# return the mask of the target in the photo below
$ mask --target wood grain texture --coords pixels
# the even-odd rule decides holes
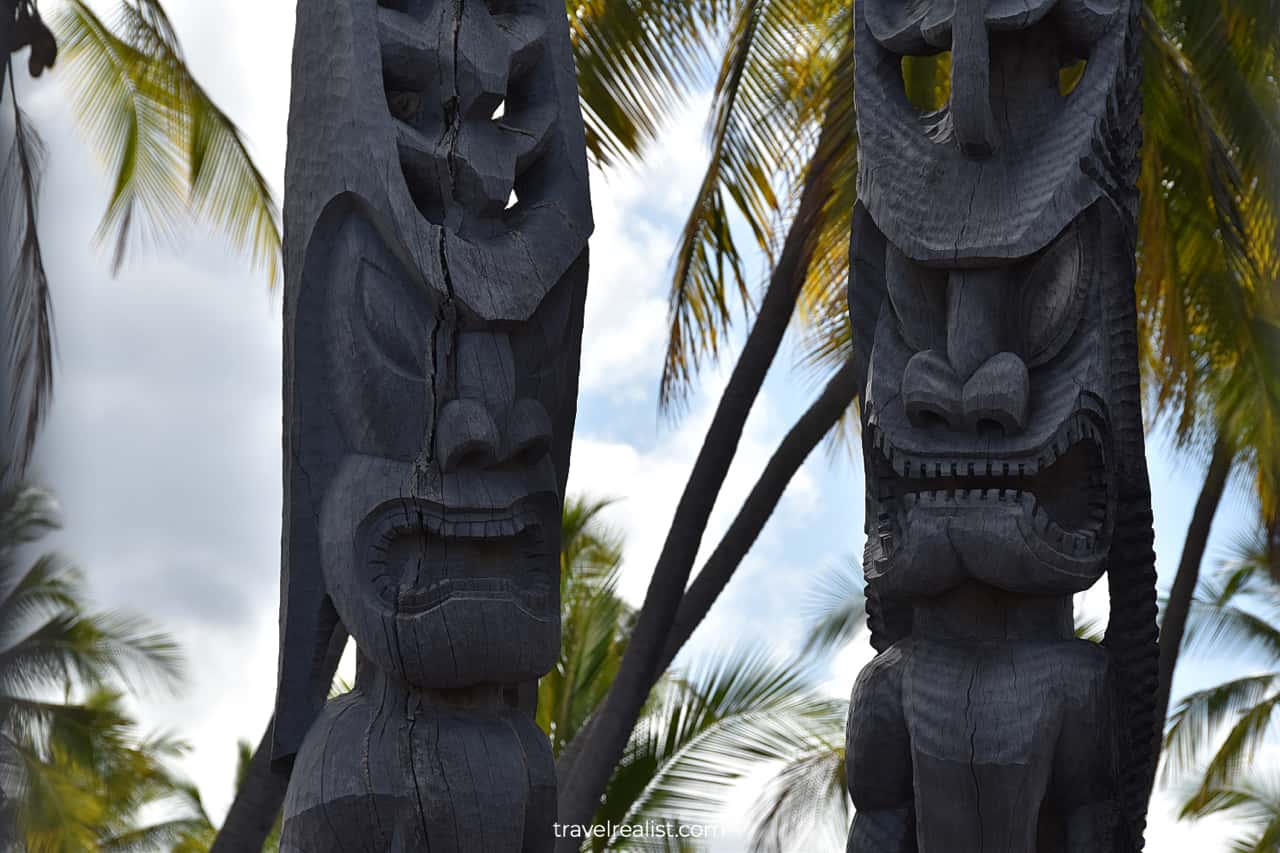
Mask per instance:
[[[282,845],[288,851],[535,851],[549,848],[557,794],[549,743],[531,721],[530,686],[554,664],[559,646],[559,526],[574,419],[591,222],[584,138],[563,8],[548,0],[302,0],[298,4],[285,199],[285,521],[282,547],[281,654],[272,757],[292,764]],[[347,630],[360,650],[355,690],[320,707],[321,651],[335,624]]]
[[[864,555],[871,640],[879,654],[854,687],[848,732],[848,779],[857,812],[849,839],[849,853],[1133,853],[1141,850],[1154,734],[1155,600],[1150,507],[1138,390],[1133,296],[1139,96],[1138,3],[1115,0],[934,0],[917,3],[864,0],[856,6],[857,96],[860,137],[859,205],[852,226],[850,300],[856,364],[862,375],[868,537]],[[944,110],[921,116],[905,97],[900,66],[904,56],[952,52],[952,91]],[[1072,638],[1072,596],[1092,586],[1108,574],[1113,606],[1105,644],[1098,646]],[[1059,95],[1058,71],[1082,58],[1088,63],[1079,87]]]

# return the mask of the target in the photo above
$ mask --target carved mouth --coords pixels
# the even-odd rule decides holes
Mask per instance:
[[[979,511],[985,508],[1019,506],[1038,537],[1061,553],[1083,558],[1103,551],[1109,545],[1111,480],[1108,474],[1106,432],[1087,415],[1079,413],[1062,426],[1054,438],[1038,451],[1014,458],[937,458],[903,453],[873,424],[867,427],[874,449],[874,472],[879,503],[878,533],[882,539],[899,540],[904,518],[914,511],[949,513]]]
[[[375,523],[368,533],[369,581],[380,602],[400,615],[427,612],[452,599],[491,599],[511,601],[536,614],[545,612],[551,605],[551,567],[554,563],[551,545],[546,541],[542,516],[533,508],[520,505],[504,510],[480,509],[466,510],[450,509],[413,500],[391,506]]]

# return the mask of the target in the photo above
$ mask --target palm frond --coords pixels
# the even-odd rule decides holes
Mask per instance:
[[[722,19],[731,3],[725,0],[565,0],[586,130],[588,152],[603,167],[639,157],[656,137],[663,124],[697,86],[711,62],[710,52]]]
[[[1273,695],[1280,684],[1280,675],[1269,673],[1232,680],[1188,695],[1171,715],[1165,742],[1165,779],[1195,766],[1201,754],[1218,730],[1226,723],[1250,712],[1256,707],[1273,700]]]
[[[14,105],[14,137],[0,184],[0,203],[18,214],[10,220],[10,233],[0,234],[7,246],[16,246],[13,268],[0,271],[5,278],[8,291],[9,350],[5,361],[10,374],[10,425],[14,430],[14,446],[0,451],[16,460],[18,474],[24,471],[30,460],[39,428],[43,421],[53,392],[55,352],[52,299],[37,228],[39,187],[44,165],[45,153],[43,142],[25,114],[18,107],[13,77],[9,74],[10,96]]]
[[[684,677],[673,679],[638,726],[606,793],[604,810],[619,824],[645,817],[668,816],[711,824],[736,783],[754,768],[842,740],[846,706],[818,695],[811,674],[800,660],[778,661],[762,651],[745,649],[707,659]]]
[[[1273,695],[1253,704],[1239,716],[1213,757],[1203,771],[1200,790],[1185,803],[1182,812],[1184,816],[1196,814],[1208,793],[1218,787],[1241,777],[1251,765],[1268,732],[1277,707],[1280,703],[1280,696]]]
[[[1245,832],[1232,841],[1230,849],[1235,853],[1271,853],[1280,843],[1280,779],[1273,773],[1253,771],[1246,778],[1209,790],[1193,815],[1199,817],[1215,814],[1228,815],[1237,829]]]
[[[9,693],[17,691],[33,694],[54,685],[101,687],[118,678],[127,684],[150,683],[173,689],[181,682],[183,671],[183,658],[175,642],[166,635],[155,630],[140,618],[116,612],[88,613],[63,608],[11,638],[0,651],[0,692]]]
[[[851,818],[851,807],[845,775],[845,748],[843,743],[836,743],[802,753],[788,760],[762,793],[753,811],[755,816],[751,830],[750,849],[755,853],[783,853],[802,844],[812,849],[838,849],[847,837]]]
[[[539,680],[537,722],[550,738],[556,755],[579,731],[606,694],[619,667],[634,613],[616,592],[624,544],[622,535],[608,526],[600,515],[613,501],[571,495],[566,501],[561,515],[561,650],[555,669]]]
[[[1248,20],[1249,11],[1236,6],[1228,14],[1216,1],[1202,4],[1148,3],[1145,18],[1147,68],[1144,117],[1146,133],[1142,170],[1143,205],[1140,220],[1138,296],[1149,391],[1162,421],[1172,427],[1180,445],[1204,453],[1221,434],[1242,450],[1257,441],[1262,454],[1274,462],[1277,452],[1262,431],[1280,419],[1273,358],[1267,357],[1265,332],[1255,325],[1273,311],[1277,266],[1277,211],[1280,206],[1280,141],[1274,73],[1279,41],[1265,19]]]
[[[670,334],[660,390],[662,409],[672,411],[683,402],[704,357],[716,358],[731,320],[731,292],[750,315],[752,303],[744,257],[735,234],[735,225],[744,226],[765,258],[771,258],[778,244],[777,234],[789,221],[791,199],[778,193],[797,183],[817,144],[822,124],[829,116],[829,93],[840,89],[831,69],[850,41],[850,5],[822,0],[741,0],[729,22],[724,56],[715,83],[709,126],[710,160],[677,246],[669,307]],[[807,257],[816,253],[817,243],[809,239]]]
[[[828,570],[813,587],[805,606],[810,622],[803,650],[805,656],[822,657],[849,644],[866,628],[865,592],[860,581],[861,566],[854,558],[847,558],[843,563]]]
[[[0,552],[5,560],[12,560],[16,549],[33,543],[60,526],[60,519],[56,499],[45,490],[23,483],[9,483],[0,490]],[[4,479],[0,473],[0,480]]]
[[[134,242],[169,242],[189,214],[222,230],[234,248],[248,252],[256,265],[266,269],[273,285],[279,274],[280,236],[279,211],[266,180],[254,164],[240,130],[212,100],[189,71],[172,25],[157,0],[128,0],[120,4],[115,28],[107,27],[82,0],[73,0],[55,19],[78,115],[90,140],[114,176],[112,193],[98,235],[113,241],[113,267],[118,270]]]

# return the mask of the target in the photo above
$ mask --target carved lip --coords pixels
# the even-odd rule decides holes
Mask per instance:
[[[455,599],[510,601],[532,615],[542,614],[551,604],[550,596],[554,556],[545,538],[543,516],[531,498],[504,509],[454,509],[414,499],[391,505],[376,518],[366,534],[370,586],[381,603],[398,615],[424,613]]]
[[[936,458],[898,452],[883,431],[869,423],[868,436],[875,451],[873,462],[879,509],[876,528],[881,538],[901,539],[904,519],[915,512],[958,513],[1020,509],[1026,528],[1059,553],[1077,558],[1098,554],[1108,548],[1112,524],[1112,482],[1107,463],[1109,454],[1107,432],[1087,413],[1076,413],[1063,424],[1051,440],[1035,452],[1012,458],[966,457]]]

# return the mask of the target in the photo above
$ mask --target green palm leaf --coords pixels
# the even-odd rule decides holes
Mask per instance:
[[[716,357],[731,319],[730,293],[734,293],[750,313],[752,299],[734,225],[740,222],[766,257],[771,257],[778,244],[779,226],[785,224],[793,202],[779,191],[794,189],[808,174],[807,164],[812,156],[830,157],[830,152],[816,152],[823,123],[835,126],[846,116],[834,116],[830,94],[842,89],[834,70],[843,66],[842,59],[850,50],[851,5],[820,0],[741,0],[729,20],[724,53],[714,87],[708,132],[711,158],[677,246],[669,309],[670,333],[659,398],[665,409],[682,403],[704,356]],[[807,240],[807,257],[821,257],[818,240]]]
[[[637,727],[623,759],[609,785],[598,821],[607,818],[619,823],[673,816],[683,820],[714,824],[735,782],[763,763],[784,760],[792,755],[842,740],[846,706],[818,695],[811,674],[800,660],[779,661],[758,650],[742,650],[706,659],[687,674],[662,685],[657,700]]]
[[[637,158],[696,86],[710,61],[710,47],[729,3],[724,0],[567,0],[566,5],[590,154],[601,166]]]
[[[555,668],[540,680],[537,722],[549,736],[556,756],[584,724],[606,694],[620,664],[633,612],[615,591],[622,560],[623,537],[604,523],[600,515],[613,501],[578,497],[566,499],[561,521],[561,651]]]
[[[189,213],[223,231],[236,248],[249,251],[255,263],[267,269],[271,282],[277,281],[280,246],[279,211],[265,180],[251,159],[239,129],[216,105],[190,73],[172,26],[158,1],[121,2],[115,28],[108,27],[80,0],[73,0],[55,22],[78,113],[88,137],[114,175],[112,193],[98,235],[114,240],[113,265],[118,270],[132,241],[170,239]]]

